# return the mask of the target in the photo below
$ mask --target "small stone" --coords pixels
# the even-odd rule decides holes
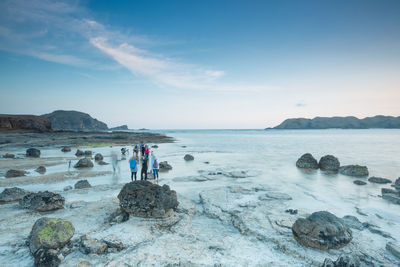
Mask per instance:
[[[107,248],[107,244],[96,239],[89,238],[87,235],[85,235],[81,237],[80,245],[80,249],[83,253],[88,254],[95,254],[100,255],[104,254]]]
[[[364,185],[368,184],[364,181],[358,180],[353,181],[354,184],[359,185]]]
[[[43,166],[39,166],[39,167],[35,169],[35,171],[41,174],[44,174],[46,172],[46,168]]]
[[[70,185],[66,186],[63,188],[63,191],[68,191],[73,189],[74,188]]]
[[[194,157],[192,155],[188,154],[187,153],[184,157],[184,160],[187,161],[193,161],[194,159]]]
[[[74,166],[74,168],[89,168],[94,166],[92,161],[88,158],[83,158],[79,160]]]
[[[77,157],[80,157],[84,156],[84,152],[82,150],[78,149],[77,150],[75,154]]]
[[[21,170],[17,170],[11,169],[12,170],[8,170],[5,175],[5,178],[11,178],[25,176],[26,172],[26,171]]]
[[[40,150],[34,148],[30,148],[26,150],[26,157],[40,157],[41,152],[40,151]]]
[[[98,153],[96,154],[94,159],[96,160],[94,161],[102,161],[103,159],[103,158],[102,154]]]
[[[96,162],[100,165],[107,165],[110,163],[105,162],[103,160]]]
[[[15,158],[15,155],[10,153],[5,153],[7,154],[3,155],[3,158]]]
[[[91,186],[89,182],[85,179],[86,180],[81,180],[77,182],[74,186],[75,189],[79,189],[90,188]]]
[[[366,166],[354,165],[346,165],[348,166],[343,166],[339,168],[339,170],[340,174],[350,176],[361,177],[370,175],[369,174],[368,169]]]
[[[388,183],[392,183],[392,181],[390,179],[378,177],[371,177],[367,180],[372,183],[384,184]]]
[[[71,152],[71,147],[67,146],[63,146],[65,147],[62,147],[61,151],[64,152]]]

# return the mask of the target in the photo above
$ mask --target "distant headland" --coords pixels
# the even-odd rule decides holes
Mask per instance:
[[[368,129],[373,128],[396,129],[400,129],[400,117],[386,116],[379,115],[372,117],[367,117],[363,119],[360,119],[353,116],[341,117],[316,117],[312,119],[302,118],[293,118],[287,119],[277,126],[272,128],[265,128],[268,129],[329,129],[333,128],[340,129]]]

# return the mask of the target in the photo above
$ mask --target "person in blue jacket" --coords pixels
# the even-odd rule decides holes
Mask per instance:
[[[131,181],[133,181],[133,175],[135,178],[135,182],[137,179],[137,174],[138,166],[137,168],[138,163],[138,159],[137,157],[133,155],[129,161],[131,173]]]

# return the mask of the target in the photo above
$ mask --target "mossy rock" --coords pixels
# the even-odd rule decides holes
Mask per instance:
[[[57,218],[50,218],[44,217],[37,220],[34,225],[29,236],[29,247],[32,254],[33,254],[38,250],[42,248],[45,249],[56,249],[64,247],[70,240],[73,236],[75,232],[75,228],[73,227],[72,223],[66,220]]]

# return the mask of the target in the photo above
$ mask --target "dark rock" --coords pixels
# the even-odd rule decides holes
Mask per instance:
[[[63,219],[57,218],[52,218],[42,217],[35,222],[28,238],[29,242],[29,248],[32,254],[34,254],[40,249],[59,249],[63,247],[68,243],[75,233],[75,229],[71,222]]]
[[[381,191],[382,195],[387,194],[399,194],[400,196],[400,191],[395,190],[390,188],[382,188]]]
[[[17,201],[21,199],[27,194],[30,192],[23,189],[16,187],[12,187],[14,188],[8,188],[4,189],[2,193],[0,193],[0,203],[5,203],[10,202]]]
[[[82,150],[78,149],[77,150],[75,154],[77,157],[80,157],[84,156],[84,152]]]
[[[317,160],[309,153],[307,153],[303,155],[297,160],[296,165],[298,168],[311,169],[317,169],[319,168]]]
[[[3,155],[3,158],[15,158],[15,155],[10,153],[5,153],[7,154]]]
[[[85,151],[84,152],[84,156],[87,157],[92,157],[92,151],[87,150]]]
[[[359,185],[364,185],[368,184],[364,181],[358,180],[353,181],[354,184]]]
[[[361,223],[357,217],[349,215],[347,215],[342,218],[345,223],[346,223],[348,227],[359,230],[363,230],[364,229],[364,225]]]
[[[102,154],[98,153],[96,154],[94,159],[96,160],[94,161],[102,161],[103,159],[103,158]]]
[[[8,170],[5,175],[5,178],[12,178],[16,177],[25,176],[26,172],[26,171],[21,170],[17,170],[11,169],[12,170]]]
[[[348,244],[352,239],[352,232],[343,220],[326,211],[318,211],[320,212],[315,212],[305,219],[301,218],[296,220],[292,227],[292,231],[295,238],[298,242],[304,246],[325,250],[333,248],[338,249]]]
[[[160,162],[159,165],[159,170],[162,171],[167,171],[172,170],[172,166],[170,164],[169,165],[167,161],[162,161],[164,162]]]
[[[209,161],[205,161],[204,164],[210,164],[210,162]]]
[[[298,213],[298,210],[296,209],[288,209],[286,210],[285,211],[285,212],[290,213],[292,215],[294,215]]]
[[[19,202],[21,208],[24,208],[42,212],[45,211],[50,211],[63,208],[65,202],[65,198],[58,194],[53,193],[48,191],[44,191],[44,192],[41,191],[37,193],[30,193],[24,196]]]
[[[321,158],[319,162],[319,168],[324,171],[334,172],[338,172],[340,165],[340,164],[339,160],[335,157],[331,155],[326,155]]]
[[[34,258],[35,267],[58,267],[61,262],[61,261],[58,255],[58,251],[54,249],[39,249],[34,253],[32,254]]]
[[[398,194],[393,194],[387,193],[382,195],[382,198],[387,200],[395,204],[399,204],[400,206],[400,195]]]
[[[399,259],[400,259],[400,247],[397,245],[391,242],[388,242],[386,245],[386,249],[396,257]]]
[[[109,128],[109,130],[114,131],[125,131],[129,130],[127,125],[122,125],[120,126]]]
[[[41,152],[40,151],[40,150],[34,148],[30,148],[26,150],[26,157],[40,157]]]
[[[86,180],[81,180],[77,182],[74,186],[75,189],[80,189],[89,188],[91,187],[90,183]]]
[[[192,155],[188,154],[187,153],[184,157],[184,160],[187,161],[193,161],[194,159],[194,157]]]
[[[384,184],[388,183],[392,183],[392,181],[388,179],[379,177],[371,177],[367,180],[372,183]]]
[[[87,168],[92,167],[94,166],[92,161],[88,158],[83,158],[79,160],[74,166],[74,168]]]
[[[69,185],[65,187],[64,186],[63,191],[68,191],[73,189],[73,187]]]
[[[41,174],[44,174],[46,172],[46,168],[43,166],[39,166],[39,167],[35,169],[35,171]]]
[[[63,147],[62,147],[61,151],[64,152],[71,152],[71,147],[65,146]]]
[[[119,208],[120,209],[118,209],[110,215],[108,221],[112,224],[125,222],[125,221],[129,220],[129,214],[123,210]]]
[[[120,203],[120,207],[126,212],[135,216],[146,217],[155,217],[157,218],[164,217],[169,210],[177,208],[178,204],[176,192],[170,189],[168,185],[159,186],[148,181],[136,181],[124,185],[118,196]]]
[[[327,258],[326,258],[322,266],[323,267],[359,267],[362,265],[358,256],[354,254],[341,254],[338,259],[334,262],[331,259]]]
[[[359,177],[368,176],[369,174],[368,169],[366,166],[354,165],[349,165],[345,166],[341,166],[339,170],[340,174],[350,176],[354,176]]]
[[[158,145],[153,145],[150,147],[154,148],[158,148]]]
[[[102,165],[107,165],[110,163],[105,162],[102,160],[97,162],[99,163],[97,164]]]
[[[107,248],[107,244],[96,239],[91,238],[86,235],[85,235],[81,237],[80,244],[80,250],[85,254],[95,254],[100,255],[104,254]]]

